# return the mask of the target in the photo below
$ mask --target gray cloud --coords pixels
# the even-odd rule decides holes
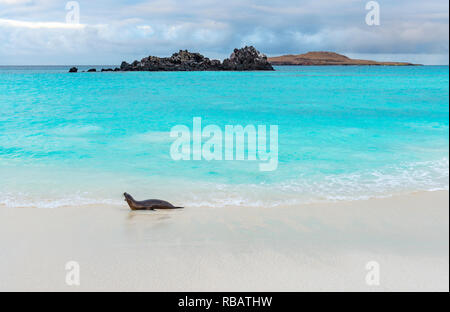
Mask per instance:
[[[416,0],[379,1],[381,9],[381,26],[369,26],[365,25],[366,1],[354,0],[312,1],[261,1],[251,0],[243,1],[231,0],[224,2],[209,0],[186,1],[170,0],[136,1],[86,1],[80,1],[82,27],[75,28],[65,27],[65,1],[49,0],[0,0],[0,64],[116,64],[125,59],[130,60],[150,54],[167,55],[179,49],[187,49],[199,51],[208,56],[222,58],[228,56],[232,48],[250,44],[269,55],[306,52],[313,50],[328,50],[362,56],[366,54],[379,59],[399,59],[408,56],[417,61],[421,59],[441,63],[448,63],[448,2],[443,0],[420,1]]]

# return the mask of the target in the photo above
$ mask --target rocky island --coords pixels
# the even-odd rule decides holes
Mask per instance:
[[[352,59],[344,55],[339,54],[334,52],[307,52],[309,53],[294,55],[286,55],[268,58],[268,61],[273,65],[297,65],[312,66],[335,65],[365,65],[406,66],[412,66],[417,64],[408,63],[404,62],[382,62],[367,60]]]
[[[252,46],[247,46],[240,49],[234,49],[233,53],[226,59],[222,62],[219,60],[211,60],[199,53],[193,53],[186,50],[181,50],[170,57],[163,57],[149,56],[144,58],[140,61],[136,60],[130,64],[124,61],[119,68],[112,69],[110,68],[100,70],[102,71],[244,71],[267,70],[274,70],[272,66],[268,61],[266,55],[262,54]],[[77,72],[77,68],[71,68],[69,72]]]

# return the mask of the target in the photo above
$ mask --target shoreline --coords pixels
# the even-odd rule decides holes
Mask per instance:
[[[409,290],[448,291],[448,250],[448,191],[416,193],[388,198],[346,202],[306,204],[295,207],[260,208],[254,207],[192,207],[177,211],[131,212],[124,201],[124,206],[68,207],[56,209],[18,208],[0,207],[0,277],[0,290],[117,291],[121,290],[176,291],[303,291],[347,290],[362,291],[404,291]],[[65,284],[65,263],[72,260],[80,262],[81,286],[69,286]],[[380,286],[366,286],[365,281],[365,264],[370,261],[380,262],[381,278]]]
[[[216,188],[210,187],[210,197],[203,196],[207,193],[206,186],[200,189],[188,189],[186,193],[190,193],[191,197],[185,198],[177,197],[176,193],[159,190],[160,198],[171,198],[171,200],[185,207],[206,209],[211,208],[230,208],[241,207],[283,209],[287,208],[291,209],[305,206],[316,205],[331,205],[348,204],[368,201],[388,199],[400,197],[406,197],[418,194],[427,193],[431,193],[450,192],[447,187],[433,189],[419,190],[404,190],[393,192],[388,191],[369,195],[361,193],[360,195],[348,195],[324,197],[311,194],[304,196],[294,197],[292,193],[280,193],[276,191],[270,195],[276,195],[276,199],[268,195],[263,191],[270,191],[270,186],[265,189],[260,189],[250,197],[241,196],[253,189],[243,190],[244,185],[239,185],[224,189],[224,184],[217,184]],[[115,197],[91,197],[87,192],[76,192],[72,197],[65,195],[53,198],[48,197],[37,199],[36,194],[33,196],[25,196],[20,192],[14,196],[9,192],[1,194],[0,203],[0,209],[52,209],[109,207],[122,208],[124,199],[123,196],[118,190]],[[217,191],[221,191],[223,197],[217,197],[216,201],[212,200],[213,193]],[[145,194],[145,190],[141,189],[136,194]],[[146,199],[146,197],[137,195],[140,201]],[[281,196],[286,196],[285,200],[280,200]],[[67,204],[72,201],[76,201],[76,204]],[[183,184],[177,187],[187,187]],[[228,197],[228,201],[223,199]],[[238,193],[239,189],[242,193]],[[64,193],[68,194],[68,190]],[[230,197],[234,195],[237,197]]]

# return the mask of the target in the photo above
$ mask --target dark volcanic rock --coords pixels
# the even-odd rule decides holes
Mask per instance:
[[[234,51],[229,58],[224,60],[222,65],[225,70],[236,70],[240,71],[245,70],[273,70],[273,68],[268,61],[266,56],[258,51],[252,46],[246,47],[239,49],[234,49]]]
[[[74,73],[78,72],[78,69],[75,67],[73,67],[69,69],[69,73]]]
[[[108,68],[106,69],[102,68],[101,71],[102,72],[110,72],[114,70],[112,68]]]
[[[92,68],[87,71],[88,72],[96,72],[96,69],[94,68]]]
[[[273,70],[273,68],[267,60],[267,57],[259,52],[253,46],[247,47],[240,49],[235,49],[231,56],[222,63],[218,60],[211,60],[198,53],[192,53],[185,50],[181,50],[170,57],[158,58],[160,57],[151,56],[144,58],[140,61],[136,60],[130,64],[126,62],[121,62],[120,71],[235,71],[258,70]]]

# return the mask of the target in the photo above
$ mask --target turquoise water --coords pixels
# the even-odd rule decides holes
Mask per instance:
[[[121,195],[125,190],[139,198],[164,198],[185,206],[242,205],[274,206],[319,201],[359,199],[425,190],[448,189],[449,119],[449,66],[397,67],[277,67],[275,72],[172,72],[86,73],[68,74],[66,67],[0,67],[0,206],[17,207],[60,207],[68,205],[122,204]],[[257,161],[173,161],[169,149],[174,139],[168,135],[174,125],[185,125],[192,129],[193,117],[201,117],[203,126],[214,124],[224,129],[225,125],[278,125],[278,167],[276,171],[260,172]]]

